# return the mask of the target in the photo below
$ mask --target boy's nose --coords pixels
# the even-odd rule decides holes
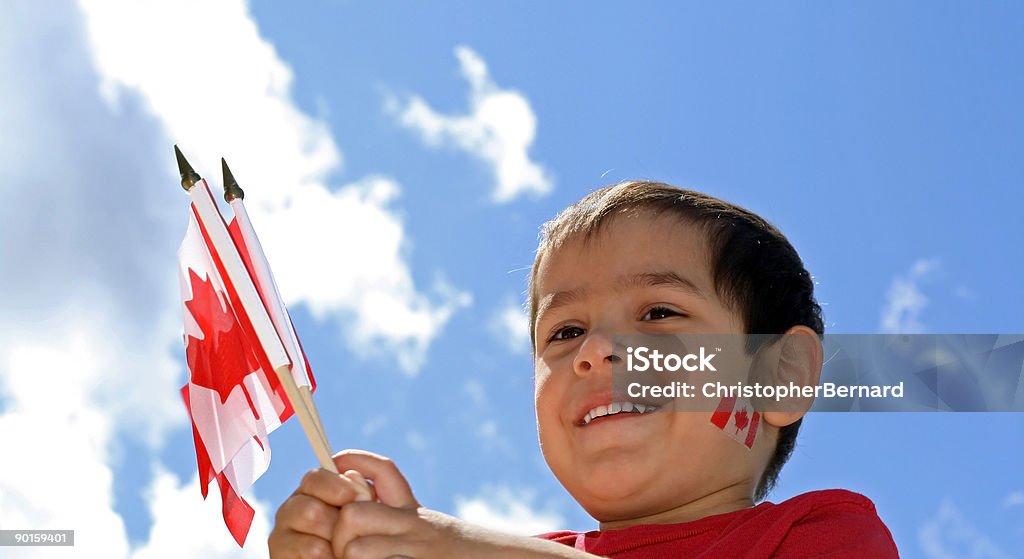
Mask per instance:
[[[578,375],[592,374],[602,369],[608,369],[604,372],[610,373],[613,364],[622,360],[621,356],[617,354],[613,340],[608,336],[600,332],[591,331],[581,345],[573,364],[574,372]]]

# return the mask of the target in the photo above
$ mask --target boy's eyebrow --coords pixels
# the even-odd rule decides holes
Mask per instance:
[[[544,297],[540,300],[537,311],[536,316],[538,320],[546,313],[558,308],[565,306],[582,298],[584,291],[581,287],[580,288],[564,291],[559,291]]]
[[[619,289],[666,286],[679,289],[706,301],[707,297],[692,281],[672,271],[663,272],[649,272],[619,276],[615,286]],[[565,291],[560,291],[547,295],[540,300],[536,315],[538,319],[546,313],[581,299],[586,291],[582,287]]]
[[[704,300],[707,300],[707,296],[698,288],[694,282],[672,271],[666,271],[662,272],[652,272],[633,274],[620,277],[616,283],[618,287],[622,288],[649,287],[666,286],[680,289]]]

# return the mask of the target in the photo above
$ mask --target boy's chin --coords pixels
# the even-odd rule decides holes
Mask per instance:
[[[653,499],[640,497],[636,494],[629,495],[603,496],[599,498],[593,498],[580,502],[581,507],[592,517],[599,522],[604,523],[623,521],[647,517],[662,511],[660,504]]]
[[[574,498],[588,514],[601,522],[630,518],[632,514],[644,510],[650,506],[645,502],[655,492],[650,484],[636,477],[615,475],[603,476],[598,475],[590,477],[576,486],[568,488]]]
[[[596,513],[621,509],[636,499],[662,492],[658,490],[659,480],[665,477],[664,457],[633,448],[623,449],[617,448],[607,451],[583,456],[575,455],[569,460],[549,461],[549,465],[563,486],[586,511],[596,518]]]

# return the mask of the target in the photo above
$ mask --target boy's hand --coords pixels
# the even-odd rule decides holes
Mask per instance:
[[[522,559],[559,558],[566,559],[593,559],[597,557],[554,542],[506,534],[486,529],[438,512],[417,506],[394,507],[374,502],[355,502],[342,507],[339,519],[339,528],[332,543],[334,557],[346,559],[379,559],[397,557],[405,559],[461,559],[465,558]]]
[[[543,558],[557,557],[571,559],[595,558],[590,555],[553,542],[504,534],[485,529],[420,506],[404,477],[393,463],[386,458],[369,452],[349,450],[335,455],[334,460],[342,476],[320,469],[307,473],[299,488],[278,510],[275,527],[269,538],[270,555],[273,559],[334,557],[348,559],[381,558],[400,556],[412,559],[476,557]],[[367,486],[364,476],[373,482],[374,496],[363,492]]]
[[[335,457],[339,469],[357,470],[374,482],[380,501],[352,502],[341,507],[331,544],[334,557],[346,559],[373,559],[395,557],[414,559],[449,558],[554,558],[580,559],[596,557],[559,544],[536,539],[509,535],[485,529],[421,506],[415,498],[407,481],[392,461],[381,456],[365,452],[351,451]]]
[[[370,486],[360,472],[344,467],[348,456],[367,456],[376,463],[380,457],[359,451],[344,451],[334,456],[334,461],[339,470],[346,473],[340,475],[321,469],[312,470],[303,477],[299,487],[278,509],[273,530],[268,540],[271,556],[275,558],[322,557],[332,557],[331,542],[341,506],[358,501],[372,501],[378,498],[376,491],[377,485]],[[393,491],[392,476],[381,475],[382,487],[388,496]],[[356,458],[357,463],[367,458]]]

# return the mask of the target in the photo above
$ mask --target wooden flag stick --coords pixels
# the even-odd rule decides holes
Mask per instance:
[[[333,461],[333,455],[317,409],[312,399],[312,393],[309,386],[296,386],[293,382],[292,387],[296,387],[305,413],[309,415],[310,421],[318,431],[322,443],[321,450],[317,450],[318,446],[310,436],[307,429],[306,434],[314,448],[323,468],[336,474],[340,473]],[[365,479],[361,480],[352,477],[348,478],[357,483],[356,490],[370,500],[376,500],[374,491]],[[326,456],[327,464],[325,464],[323,456]],[[300,415],[300,423],[304,417]],[[304,431],[307,425],[303,423]],[[298,407],[295,411],[298,415]],[[288,374],[290,378],[290,370]]]
[[[292,375],[290,366],[284,365],[274,370],[278,378],[284,388],[285,392],[322,468],[335,473],[339,473],[333,461],[332,452],[327,441],[320,420],[307,387],[305,387],[310,398],[304,398]]]
[[[302,385],[298,387],[299,394],[305,404],[306,408],[310,411],[311,415],[321,437],[328,449],[331,448],[317,408],[313,400],[311,391],[309,386]]]

